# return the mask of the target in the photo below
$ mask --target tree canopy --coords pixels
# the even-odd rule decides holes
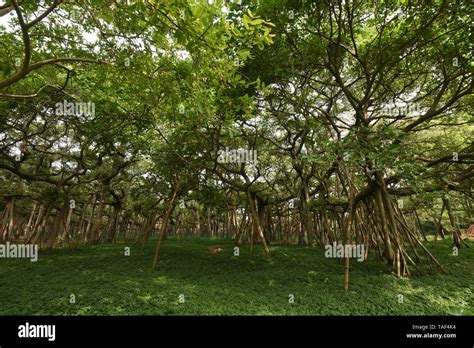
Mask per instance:
[[[0,8],[0,208],[4,208],[0,241],[18,238],[48,245],[109,242],[123,236],[141,243],[157,232],[161,238],[180,224],[199,236],[222,232],[240,243],[263,243],[268,257],[272,241],[320,246],[337,241],[364,243],[401,274],[408,274],[426,256],[434,268],[443,268],[423,245],[422,222],[433,221],[440,234],[448,224],[455,248],[463,247],[460,228],[471,223],[474,172],[472,31],[468,1],[322,1],[198,1],[172,0],[124,1],[58,0],[37,2],[8,0]]]

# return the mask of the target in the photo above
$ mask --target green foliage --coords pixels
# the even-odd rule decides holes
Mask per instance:
[[[250,259],[245,248],[241,248],[239,257],[233,256],[233,242],[224,240],[184,240],[168,239],[163,246],[162,257],[156,272],[152,272],[149,267],[154,249],[154,242],[150,241],[142,253],[138,247],[131,247],[131,257],[124,256],[124,244],[85,246],[71,253],[66,250],[56,250],[51,253],[40,252],[38,263],[32,263],[28,260],[0,260],[0,279],[8,279],[8,284],[0,281],[0,315],[7,315],[462,315],[468,315],[474,311],[473,290],[474,279],[472,269],[474,262],[473,254],[466,249],[460,250],[459,257],[452,256],[449,240],[439,241],[432,251],[449,270],[449,274],[431,274],[423,268],[428,274],[410,279],[393,277],[386,268],[371,257],[365,262],[351,262],[351,287],[348,292],[341,288],[343,265],[340,261],[324,258],[324,249],[293,246],[271,246],[272,257],[269,262],[259,255],[264,253],[258,247],[254,258]],[[207,248],[218,244],[225,250],[218,254],[210,254]],[[295,304],[288,303],[289,294],[295,295]],[[75,294],[76,304],[70,304],[68,297]],[[185,303],[179,303],[179,294],[185,294]],[[404,303],[398,303],[398,294],[404,295]]]

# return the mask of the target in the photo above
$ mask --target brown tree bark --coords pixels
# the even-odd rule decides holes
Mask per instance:
[[[178,190],[179,190],[180,184],[180,180],[178,179],[175,189],[169,201],[168,207],[163,219],[163,223],[160,230],[159,239],[156,248],[155,255],[153,260],[152,269],[156,270],[157,263],[159,258],[161,248],[161,244],[165,233],[166,233],[167,226],[169,218],[174,208]]]

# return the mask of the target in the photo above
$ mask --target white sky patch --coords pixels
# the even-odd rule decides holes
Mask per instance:
[[[1,17],[0,18],[0,26],[6,27],[5,28],[6,32],[14,32],[17,28],[11,24],[10,23],[11,19],[16,17],[16,13],[13,11],[12,11],[8,13],[8,14]]]
[[[10,148],[10,155],[15,156],[17,158],[20,154],[21,156],[22,151],[20,150],[18,146]]]
[[[95,149],[97,146],[97,144],[94,140],[89,146],[89,148],[87,149],[91,150]]]
[[[100,49],[99,43],[100,31],[96,28],[91,28],[90,31],[86,31],[80,24],[74,22],[65,17],[72,14],[64,10],[59,7],[42,20],[41,23],[47,27],[52,25],[51,18],[54,17],[56,25],[60,25],[64,27],[74,27],[79,30],[80,34],[82,37],[81,43],[88,45],[93,52],[98,53]],[[0,26],[4,26],[6,32],[21,35],[21,30],[18,24],[13,23],[12,19],[17,18],[16,11],[12,11],[0,18]],[[45,11],[46,7],[42,6],[34,15],[30,15],[26,21],[30,22]],[[36,44],[39,42],[43,42],[43,46],[38,47],[39,51],[46,49],[46,43],[54,40],[45,37],[40,40],[36,40]],[[78,39],[72,36],[65,33],[63,42],[67,48],[68,40],[76,41]],[[99,20],[102,27],[106,27],[106,29],[112,30],[112,26]],[[83,15],[74,10],[76,18]],[[121,38],[116,38],[119,43]]]
[[[182,49],[178,49],[176,52],[178,60],[187,60],[191,58],[191,57],[190,53],[186,50]]]
[[[77,144],[75,146],[74,144],[71,148],[70,146],[70,152],[72,153],[76,153],[81,151],[81,147]]]
[[[40,124],[44,124],[45,122],[44,118],[40,115],[37,115],[35,118],[35,123]]]
[[[61,161],[60,160],[56,160],[52,162],[51,165],[53,168],[57,169],[61,169],[63,166]]]
[[[403,12],[403,10],[399,8],[394,12],[386,17],[386,21],[388,22],[397,17],[400,19],[401,19],[406,16],[405,15]]]

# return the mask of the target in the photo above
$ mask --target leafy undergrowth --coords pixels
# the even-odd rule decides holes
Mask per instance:
[[[131,256],[124,256],[124,244],[86,245],[73,252],[63,249],[50,252],[42,251],[36,263],[23,259],[0,259],[0,315],[450,315],[473,314],[474,270],[474,244],[470,242],[471,248],[462,248],[457,256],[453,256],[449,241],[438,242],[436,248],[428,248],[448,270],[448,274],[430,272],[427,267],[423,276],[414,275],[410,278],[398,278],[372,255],[366,262],[351,261],[350,289],[346,292],[342,287],[343,265],[341,260],[324,258],[324,249],[298,246],[285,246],[275,245],[271,247],[271,259],[267,262],[261,248],[257,246],[253,258],[249,257],[246,246],[241,248],[240,256],[233,256],[233,241],[169,239],[164,242],[157,272],[152,272],[151,265],[155,243],[151,240],[144,250],[131,246]],[[223,253],[209,254],[208,247],[216,245],[222,246]],[[70,304],[70,294],[75,294],[76,304]],[[290,294],[294,295],[294,303],[289,303]],[[179,295],[184,295],[184,303],[180,303]]]

